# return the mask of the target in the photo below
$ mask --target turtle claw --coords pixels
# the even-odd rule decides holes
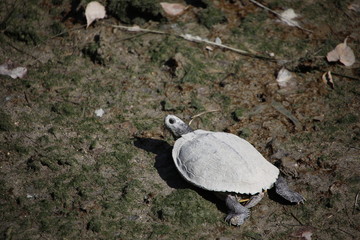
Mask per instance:
[[[292,202],[300,204],[300,203],[304,203],[306,199],[300,194],[296,192],[293,192],[293,194],[290,200],[288,201]]]
[[[242,213],[239,214],[233,213],[228,214],[226,218],[225,217],[225,221],[232,225],[237,226],[238,226],[242,225],[245,221],[250,215],[250,211]]]

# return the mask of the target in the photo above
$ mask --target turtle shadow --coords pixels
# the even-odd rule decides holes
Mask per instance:
[[[154,166],[156,169],[160,177],[166,182],[168,186],[172,188],[179,189],[189,188],[192,186],[184,180],[178,172],[172,160],[172,146],[165,141],[156,139],[148,138],[143,138],[137,137],[134,143],[135,146],[148,152],[156,154]]]
[[[227,212],[226,206],[224,201],[215,196],[213,192],[202,189],[195,186],[189,183],[181,176],[173,162],[172,155],[172,146],[165,141],[157,139],[136,137],[136,139],[134,142],[134,146],[149,152],[156,154],[154,166],[156,169],[159,175],[167,184],[170,188],[179,189],[191,189],[195,191],[202,197],[206,200],[214,203],[219,210],[225,213]]]

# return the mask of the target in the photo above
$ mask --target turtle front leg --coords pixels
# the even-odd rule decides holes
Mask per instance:
[[[305,200],[305,198],[297,192],[290,190],[285,179],[285,178],[282,177],[280,175],[275,183],[275,189],[276,193],[285,199],[292,203],[303,203]]]
[[[238,226],[242,225],[246,219],[250,216],[250,210],[239,203],[235,196],[229,195],[228,194],[225,200],[226,202],[226,206],[228,207],[229,211],[229,213],[225,219],[225,221],[226,221],[233,225]]]

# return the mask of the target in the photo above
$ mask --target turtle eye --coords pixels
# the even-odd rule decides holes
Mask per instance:
[[[175,123],[175,119],[171,118],[170,117],[169,122],[170,124],[174,124]]]

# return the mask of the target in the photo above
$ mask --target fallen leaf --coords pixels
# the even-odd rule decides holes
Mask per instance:
[[[283,67],[278,73],[276,80],[280,88],[293,88],[297,85],[296,83],[296,79],[293,73],[289,71],[285,68]]]
[[[9,63],[5,63],[1,65],[0,66],[0,73],[1,75],[5,75],[9,76],[14,79],[18,78],[22,78],[26,75],[27,71],[27,68],[25,67],[14,67],[13,69],[11,62]]]
[[[348,46],[347,45],[347,38],[346,38],[343,43],[338,44],[332,51],[328,52],[327,56],[326,56],[328,61],[330,62],[334,62],[339,61],[345,65],[346,66],[350,66],[354,64],[355,62],[355,56],[353,50]]]
[[[102,117],[104,114],[105,113],[103,109],[101,108],[96,110],[95,111],[95,115],[99,117]]]
[[[97,19],[103,19],[106,15],[106,11],[104,6],[98,2],[96,1],[92,1],[86,6],[85,13],[86,18],[87,22],[87,27],[94,21]]]
[[[313,239],[311,237],[316,229],[314,227],[310,226],[304,226],[299,229],[291,234],[290,236],[293,237],[299,238],[305,240],[309,240]]]
[[[348,9],[351,10],[352,10],[359,13],[360,11],[360,3],[354,2],[352,3],[349,5],[348,4]]]
[[[221,45],[222,44],[222,40],[218,37],[216,37],[215,42],[217,44]]]
[[[333,89],[334,89],[334,84],[332,76],[331,71],[329,71],[327,72],[322,75],[322,79],[324,83],[328,85]]]
[[[290,8],[280,13],[281,21],[285,23],[290,26],[294,26],[298,27],[300,26],[298,22],[295,20],[292,19],[299,17],[297,16],[300,16],[296,14],[292,8]]]
[[[177,16],[183,14],[187,7],[182,4],[176,3],[174,3],[160,2],[160,4],[166,14],[170,16]]]

